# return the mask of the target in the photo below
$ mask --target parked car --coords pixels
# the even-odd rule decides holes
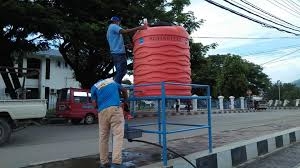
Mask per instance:
[[[56,116],[62,118],[69,119],[74,124],[78,124],[83,120],[85,124],[92,124],[96,122],[98,117],[97,109],[95,108],[96,104],[92,103],[91,98],[90,90],[88,89],[72,88],[63,88],[58,91],[58,97],[56,105]]]
[[[1,145],[9,141],[12,132],[16,129],[22,127],[28,126],[32,124],[37,123],[43,119],[45,117],[47,109],[47,100],[45,99],[15,99],[11,100],[0,100],[0,145]]]
[[[260,109],[266,110],[268,108],[268,104],[264,97],[260,96],[253,95],[253,97],[252,95],[249,101],[248,99],[248,108],[252,108],[256,110],[262,110]]]

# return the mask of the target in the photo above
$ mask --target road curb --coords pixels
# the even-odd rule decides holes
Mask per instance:
[[[244,141],[229,144],[218,148],[214,148],[212,153],[205,151],[195,153],[185,156],[189,160],[198,167],[205,168],[231,168],[240,165],[249,161],[257,158],[271,153],[277,150],[282,149],[300,141],[300,127],[296,127],[298,128],[294,128],[272,134],[259,137]],[[168,161],[169,168],[181,168],[183,167],[188,168],[192,167],[187,162],[180,158],[176,158]],[[141,168],[157,168],[163,167],[161,162],[157,162],[149,165],[143,166]]]

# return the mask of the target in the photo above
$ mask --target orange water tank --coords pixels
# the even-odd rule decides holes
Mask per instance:
[[[134,85],[163,82],[173,82],[191,84],[191,77],[189,43],[189,35],[185,29],[181,26],[158,26],[156,27],[149,27],[145,30],[137,31],[133,38],[134,46],[134,68],[133,66],[134,74]],[[170,85],[166,85],[166,95],[188,96],[191,95],[191,86]],[[135,87],[135,96],[157,96],[161,95],[161,87],[157,85],[155,86]]]

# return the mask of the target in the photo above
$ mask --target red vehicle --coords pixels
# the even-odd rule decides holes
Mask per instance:
[[[95,105],[91,100],[91,96],[90,91],[89,89],[71,88],[64,88],[58,91],[58,97],[56,105],[56,116],[59,117],[63,118],[70,119],[73,124],[78,124],[83,120],[85,124],[92,124],[96,122],[98,117],[97,108],[96,110]]]

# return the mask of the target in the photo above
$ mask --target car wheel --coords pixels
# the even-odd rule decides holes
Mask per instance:
[[[0,117],[0,145],[2,145],[7,142],[8,142],[9,139],[11,135],[12,130],[10,126],[6,120],[5,119],[1,119]]]
[[[89,125],[94,123],[95,121],[95,116],[92,114],[87,114],[84,121],[86,125],[87,123]]]

